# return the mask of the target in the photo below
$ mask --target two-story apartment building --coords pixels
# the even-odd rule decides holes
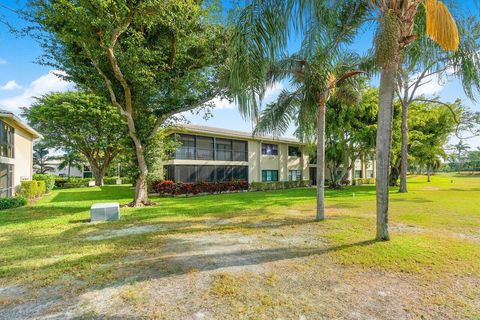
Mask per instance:
[[[183,125],[185,126],[169,129],[179,143],[172,160],[164,162],[165,178],[178,182],[218,181],[243,180],[250,182],[309,180],[309,156],[304,150],[304,144],[294,139],[265,136],[254,136],[250,133],[195,125]]]
[[[40,134],[23,122],[11,112],[0,110],[0,197],[9,197],[14,195],[22,180],[27,180],[32,178],[33,159],[33,141],[41,136]]]

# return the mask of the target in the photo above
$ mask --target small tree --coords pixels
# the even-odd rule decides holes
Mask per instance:
[[[432,170],[436,169],[440,166],[441,160],[447,157],[444,147],[448,140],[449,136],[455,132],[455,125],[451,111],[432,103],[415,103],[411,105],[411,110],[409,122],[411,137],[411,141],[409,147],[411,155],[414,161],[422,167],[426,168],[428,179],[430,182],[430,174]],[[458,113],[460,111],[454,110]]]
[[[285,58],[283,52],[286,48],[289,31],[292,23],[297,26],[298,21],[292,21],[291,6],[280,1],[276,4],[258,1],[245,8],[236,25],[232,42],[232,60],[230,72],[230,87],[240,104],[240,110],[247,116],[253,116],[257,122],[256,133],[276,133],[285,131],[293,120],[298,127],[297,136],[311,135],[315,137],[317,145],[317,198],[316,221],[324,220],[325,152],[325,118],[327,104],[332,96],[336,95],[338,99],[346,99],[358,96],[358,92],[348,80],[361,72],[358,68],[360,60],[357,56],[345,50],[345,46],[353,39],[366,9],[364,4],[353,1],[344,1],[335,5],[324,3],[318,4],[305,25],[306,31],[302,38],[301,48],[298,54]],[[282,80],[291,80],[292,90],[283,90],[276,102],[270,104],[257,119],[260,110],[256,101],[258,93],[261,97],[267,86]],[[265,25],[265,17],[270,20]]]
[[[50,155],[49,146],[43,142],[39,142],[34,144],[33,151],[33,164],[37,174],[44,174],[55,170],[52,166],[48,165],[49,161],[55,160],[55,157]]]
[[[116,108],[104,98],[89,92],[74,91],[62,93],[52,93],[39,98],[30,108],[23,109],[23,113],[33,128],[42,133],[45,142],[51,147],[67,150],[68,157],[76,157],[75,153],[81,153],[88,162],[95,177],[96,186],[103,185],[103,179],[106,170],[111,162],[125,146],[129,141],[125,138],[127,134],[126,126]]]
[[[62,157],[57,158],[63,161],[58,165],[58,169],[60,170],[67,169],[67,176],[70,181],[71,173],[71,168],[76,168],[80,169],[83,167],[84,161],[84,160],[80,153],[77,152],[70,149],[67,149],[65,153],[61,156]]]

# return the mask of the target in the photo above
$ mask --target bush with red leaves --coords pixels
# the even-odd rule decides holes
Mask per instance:
[[[161,195],[187,195],[191,194],[194,195],[204,193],[215,194],[215,193],[219,194],[223,192],[228,192],[248,190],[249,189],[249,185],[247,181],[236,181],[214,182],[206,182],[208,181],[193,183],[184,183],[180,182],[176,183],[170,180],[165,180],[163,181],[153,181],[152,186],[153,191]]]

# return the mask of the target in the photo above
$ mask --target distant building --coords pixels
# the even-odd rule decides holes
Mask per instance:
[[[22,121],[12,113],[4,110],[0,110],[0,197],[8,197],[13,196],[18,189],[22,180],[31,180],[33,172],[33,141],[41,137],[39,133]]]
[[[304,144],[296,139],[267,136],[253,136],[251,133],[196,125],[182,125],[184,126],[169,129],[171,134],[180,144],[177,148],[171,160],[165,161],[163,169],[166,179],[178,182],[221,181],[238,180],[244,180],[250,182],[256,182],[310,180],[315,184],[316,165],[309,165],[309,155]],[[373,174],[371,161],[367,163],[359,160],[355,164],[355,168],[349,172],[349,179],[360,174],[364,177]]]
[[[61,169],[59,167],[62,162],[62,160],[51,160],[47,162],[46,161],[45,165],[52,168],[53,170],[47,172],[51,174],[62,177],[67,177],[68,175],[68,167]],[[92,178],[93,175],[88,165],[83,165],[79,167],[73,166],[70,169],[70,177],[87,178]]]

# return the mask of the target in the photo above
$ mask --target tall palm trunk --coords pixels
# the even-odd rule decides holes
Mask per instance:
[[[391,140],[392,125],[393,105],[395,78],[398,66],[396,62],[390,62],[382,68],[379,91],[379,101],[378,124],[376,142],[376,207],[377,225],[376,240],[389,240],[388,221],[389,191],[389,170],[390,162]]]
[[[323,99],[318,103],[317,124],[317,205],[316,220],[319,221],[324,220],[324,198],[325,176],[325,118],[326,104]]]
[[[401,152],[400,178],[400,184],[399,193],[407,193],[407,181],[408,159],[408,115],[409,105],[407,101],[402,104],[402,116],[401,133],[402,137]]]

